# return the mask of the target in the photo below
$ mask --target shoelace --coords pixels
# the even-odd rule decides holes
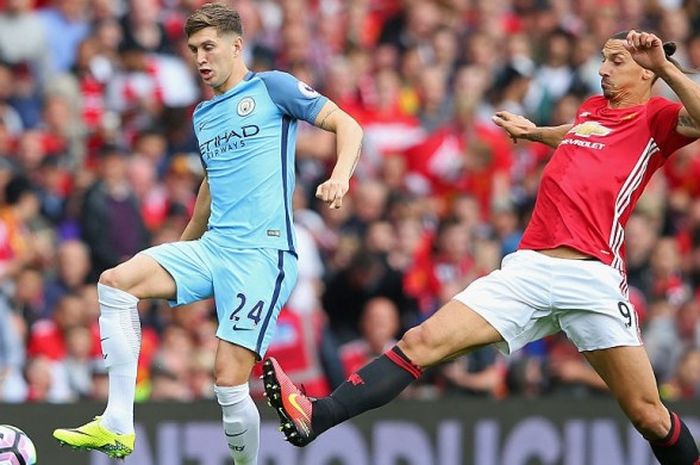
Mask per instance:
[[[299,386],[299,388],[300,392],[312,402],[318,401],[317,400],[317,398],[309,396],[307,393],[305,385],[302,382]]]

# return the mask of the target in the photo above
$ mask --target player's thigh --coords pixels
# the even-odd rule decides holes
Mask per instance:
[[[408,330],[398,345],[414,363],[422,367],[430,366],[455,355],[478,347],[502,341],[502,336],[486,319],[463,303],[456,300],[451,300],[425,321],[416,327]]]
[[[213,293],[212,267],[214,266],[216,259],[203,244],[200,240],[162,244],[145,250],[133,258],[156,263],[150,269],[154,275],[143,277],[142,281],[134,283],[132,288],[137,296],[143,298],[167,298],[171,306],[183,305],[211,297]],[[165,289],[159,285],[167,282],[169,287]]]
[[[652,367],[645,349],[641,346],[621,346],[606,349],[582,352],[592,366],[606,383],[619,403],[622,409],[642,433],[651,435],[657,438],[662,437],[670,428],[670,418],[666,408],[662,405]]]
[[[227,251],[221,257],[220,267],[214,272],[214,293],[219,323],[217,334],[218,338],[247,349],[256,354],[259,359],[263,357],[272,338],[279,313],[286,302],[297,280],[297,258],[292,254],[285,251],[270,249],[237,249]]]
[[[100,278],[100,283],[109,286],[114,287],[129,293],[141,299],[146,298],[164,298],[168,299],[175,295],[176,284],[172,276],[156,261],[152,257],[142,254],[137,255],[113,268],[103,272]]]

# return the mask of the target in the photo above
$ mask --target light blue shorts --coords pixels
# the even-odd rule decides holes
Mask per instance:
[[[214,244],[205,236],[199,240],[168,243],[150,248],[140,252],[155,259],[173,278],[176,284],[176,298],[168,302],[173,306],[183,305],[214,296],[219,324],[216,336],[221,339],[249,349],[262,358],[266,352],[273,334],[279,312],[287,300],[297,280],[297,257],[290,252],[273,249],[226,249]]]

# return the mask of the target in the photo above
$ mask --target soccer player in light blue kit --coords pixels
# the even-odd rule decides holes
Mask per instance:
[[[224,432],[236,465],[257,464],[260,416],[249,394],[248,381],[253,365],[266,353],[279,312],[291,292],[297,277],[295,243],[291,206],[295,181],[294,160],[297,120],[304,120],[337,134],[337,162],[329,179],[317,187],[316,196],[333,208],[340,207],[359,156],[362,136],[361,127],[335,104],[292,76],[279,71],[252,73],[242,61],[242,28],[239,13],[221,4],[206,4],[189,17],[185,26],[189,46],[202,80],[214,90],[215,97],[196,106],[193,121],[206,174],[198,193],[194,213],[179,242],[152,247],[101,275],[98,285],[102,350],[109,373],[109,398],[104,414],[76,429],[57,429],[53,434],[61,443],[86,450],[98,450],[119,459],[134,451],[133,407],[137,362],[140,346],[140,325],[136,305],[141,298],[163,298],[178,306],[214,296],[219,323],[217,334],[219,340],[215,364],[215,394],[223,412]]]

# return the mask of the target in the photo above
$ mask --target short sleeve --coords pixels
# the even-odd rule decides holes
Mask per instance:
[[[286,114],[296,119],[307,121],[313,125],[321,109],[328,100],[304,82],[297,79],[290,74],[278,71],[272,71],[257,74],[264,83],[271,98],[276,105]]]
[[[661,97],[653,97],[648,104],[647,116],[650,130],[653,137],[665,157],[669,156],[681,147],[693,142],[696,138],[687,137],[677,132],[676,128],[678,120],[678,115],[683,106],[678,102],[671,101]]]

